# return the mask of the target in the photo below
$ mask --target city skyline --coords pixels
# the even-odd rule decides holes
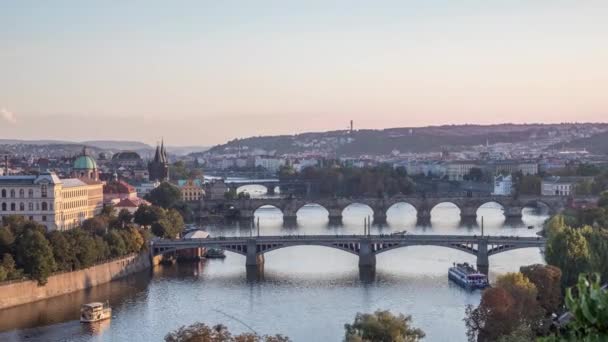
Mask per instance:
[[[6,25],[0,33],[0,137],[9,139],[110,140],[135,140],[152,144],[163,137],[173,145],[214,145],[239,137],[347,129],[350,120],[355,120],[355,128],[401,127],[469,123],[596,122],[605,121],[608,100],[602,92],[608,85],[608,70],[601,66],[608,56],[608,47],[603,43],[608,31],[608,5],[601,1],[515,2],[504,4],[470,1],[459,5],[445,1],[421,4],[414,1],[383,1],[372,5],[362,2],[292,2],[236,3],[194,2],[177,6],[162,6],[161,2],[138,2],[85,5],[65,0],[51,4],[8,1],[0,4],[0,19]]]

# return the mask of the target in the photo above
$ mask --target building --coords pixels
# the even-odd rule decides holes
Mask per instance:
[[[464,180],[464,177],[469,174],[471,169],[479,167],[477,163],[473,162],[451,162],[446,164],[446,169],[447,175],[449,180],[456,181],[460,181]]]
[[[135,185],[136,191],[139,197],[144,197],[149,194],[152,190],[156,189],[161,183],[158,181],[153,181],[149,182],[145,182],[141,183]]]
[[[281,158],[266,156],[256,156],[254,162],[254,167],[261,167],[271,172],[277,172],[281,167],[285,165],[285,160]]]
[[[574,189],[577,183],[581,181],[581,177],[569,177],[551,176],[543,179],[541,183],[541,195],[546,196],[569,196],[574,194]]]
[[[205,193],[202,187],[202,183],[200,179],[190,179],[186,180],[178,180],[178,186],[181,192],[182,197],[182,201],[187,202],[200,201],[202,197]]]
[[[149,205],[150,203],[139,197],[135,187],[132,186],[124,181],[118,179],[116,174],[113,179],[105,184],[103,188],[103,201],[105,205],[113,205],[115,212],[120,212],[121,209],[126,209],[131,213],[135,212],[140,205]]]
[[[493,195],[503,196],[507,196],[511,195],[513,186],[512,175],[499,175],[494,177],[494,188]]]
[[[211,200],[219,199],[223,199],[225,196],[225,194],[228,190],[228,188],[222,179],[215,179],[211,181],[211,182],[207,184],[205,193],[206,193],[205,199],[206,198],[207,198]]]
[[[112,164],[117,167],[128,167],[132,168],[143,164],[142,159],[138,153],[131,151],[125,151],[116,153],[112,157]]]
[[[164,142],[161,142],[160,148],[157,144],[154,159],[148,165],[149,177],[150,181],[160,181],[160,182],[168,180],[169,174],[169,165],[166,153],[164,146]]]
[[[77,227],[85,220],[99,214],[103,207],[103,200],[102,183],[94,181],[88,178],[80,179],[75,178],[61,179],[54,173],[46,171],[38,175],[16,176],[0,176],[0,216],[20,215],[44,225],[48,231],[55,230],[65,230]]]

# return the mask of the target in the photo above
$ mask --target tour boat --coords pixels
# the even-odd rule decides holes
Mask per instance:
[[[467,290],[481,289],[485,288],[489,286],[487,276],[479,272],[473,267],[467,263],[463,263],[461,264],[455,264],[449,268],[448,275],[449,279],[464,288],[469,289]]]
[[[209,248],[206,253],[205,257],[208,258],[212,259],[217,258],[225,258],[224,250],[223,249],[215,248]]]
[[[98,302],[92,302],[94,303],[83,304],[81,308],[81,312],[80,321],[83,323],[91,323],[100,321],[111,318],[112,309],[110,307],[108,302],[104,303]]]

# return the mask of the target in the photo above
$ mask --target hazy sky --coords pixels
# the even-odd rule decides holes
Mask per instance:
[[[131,139],[153,143],[162,136],[172,145],[221,143],[236,137],[344,129],[352,118],[359,129],[451,123],[608,121],[608,0],[468,0],[372,1],[290,0],[138,1],[51,1],[1,0],[0,5],[0,138],[47,138],[77,140],[100,139]]]

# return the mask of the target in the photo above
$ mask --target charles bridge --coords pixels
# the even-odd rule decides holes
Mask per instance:
[[[200,203],[199,210],[200,218],[205,219],[218,212],[229,210],[233,216],[245,221],[254,219],[255,211],[264,206],[270,206],[278,208],[283,213],[283,221],[287,223],[296,222],[298,210],[307,204],[317,204],[327,209],[330,222],[335,223],[341,223],[343,210],[350,205],[355,203],[367,205],[373,210],[373,224],[382,224],[386,222],[387,212],[390,207],[399,203],[407,203],[416,208],[418,223],[426,223],[430,221],[432,209],[440,203],[452,203],[460,209],[461,220],[473,222],[477,219],[477,210],[486,203],[497,203],[502,206],[504,215],[509,220],[521,220],[523,207],[533,207],[546,206],[551,214],[557,213],[563,210],[568,203],[568,198],[563,196],[520,196],[516,198],[507,196],[469,196],[446,194],[443,195],[411,196],[398,196],[387,198],[366,197],[358,198],[259,198],[228,200],[223,199],[209,200],[203,199]]]
[[[225,237],[174,240],[162,239],[151,241],[151,252],[153,256],[175,253],[180,250],[198,248],[220,248],[224,250],[245,256],[245,262],[249,272],[252,267],[259,271],[264,265],[264,254],[276,250],[296,246],[322,246],[341,250],[358,256],[359,267],[364,271],[375,271],[376,261],[376,255],[398,248],[412,246],[437,246],[455,249],[476,256],[478,270],[487,273],[489,269],[489,257],[496,254],[522,248],[535,248],[544,247],[546,240],[542,237],[518,237],[471,235],[433,235],[389,234],[373,235],[301,235],[267,236]]]

